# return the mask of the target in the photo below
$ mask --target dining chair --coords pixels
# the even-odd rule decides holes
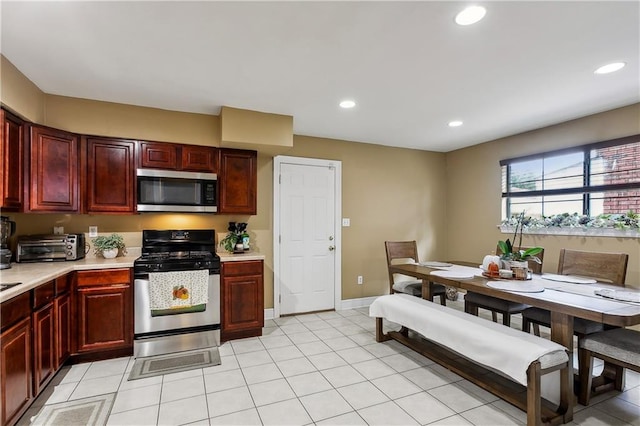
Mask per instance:
[[[411,262],[419,263],[416,240],[412,241],[385,241],[385,245],[388,267],[394,264],[408,263]],[[404,293],[419,297],[422,297],[422,281],[400,274],[395,274],[388,270],[389,277],[390,293]],[[446,289],[444,285],[430,283],[431,287],[432,302],[436,296],[439,296],[441,305],[446,306]]]
[[[466,312],[477,316],[479,308],[485,309],[491,311],[493,322],[497,322],[497,314],[501,313],[503,325],[510,326],[511,315],[518,314],[531,307],[529,305],[513,302],[490,296],[472,292],[467,292],[464,298],[465,302],[464,308]],[[528,265],[534,274],[542,274],[542,264],[532,260],[528,260]],[[544,248],[537,256],[542,263],[544,258]],[[503,254],[498,246],[496,254]],[[528,249],[528,247],[521,247],[522,251]]]
[[[622,253],[592,252],[566,249],[561,249],[559,258],[558,275],[573,275],[592,278],[598,281],[624,287],[625,283],[628,259],[628,254]],[[534,334],[540,336],[539,325],[550,327],[550,311],[539,308],[530,308],[522,312],[523,320],[522,330],[529,333],[533,324]],[[574,332],[580,341],[581,336],[604,330],[603,324],[585,319],[574,318]]]

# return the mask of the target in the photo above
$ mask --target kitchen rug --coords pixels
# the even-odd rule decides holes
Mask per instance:
[[[56,425],[73,426],[98,425],[105,425],[115,398],[115,393],[103,395],[55,404],[45,405],[38,415],[32,420],[31,425],[37,425],[52,426]]]
[[[202,349],[161,355],[141,358],[136,359],[128,380],[133,380],[180,372],[201,368],[211,367],[221,363],[219,352],[217,347],[211,347]]]

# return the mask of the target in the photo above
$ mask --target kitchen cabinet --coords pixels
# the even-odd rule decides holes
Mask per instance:
[[[79,162],[79,138],[75,134],[47,127],[31,125],[30,130],[29,153],[29,162],[28,205],[26,211],[31,212],[57,212],[80,213]]]
[[[135,213],[135,141],[129,140],[82,136],[83,151],[87,154],[87,168],[86,173],[87,191],[87,213]]]
[[[219,149],[219,173],[218,180],[219,190],[218,213],[233,214],[246,214],[253,215],[257,214],[257,151],[229,149]]]
[[[144,141],[140,143],[140,167],[145,168],[163,169],[185,171],[216,173],[218,168],[217,165],[217,149],[212,147],[168,143]]]
[[[55,288],[55,281],[51,281],[47,283],[39,286],[33,290],[32,320],[33,342],[33,373],[34,379],[33,388],[34,396],[39,394],[39,393],[53,376],[56,370],[56,344],[54,310]]]
[[[119,269],[80,271],[76,271],[75,288],[75,298],[76,326],[74,354],[96,354],[101,357],[108,356],[110,350],[121,350],[122,354],[132,354],[133,348],[133,317],[132,272],[131,268]]]
[[[71,297],[70,293],[72,277],[72,274],[67,274],[63,276],[56,278],[55,282],[56,288],[56,297],[54,301],[54,307],[55,325],[54,334],[56,338],[55,369],[59,369],[69,357],[71,353]]]
[[[2,124],[0,131],[0,140],[3,142],[0,150],[0,168],[2,171],[2,181],[0,187],[0,207],[6,211],[22,211],[23,207],[23,173],[24,151],[24,122],[17,117],[1,108],[0,110],[0,120]]]
[[[226,340],[256,336],[260,336],[264,325],[263,276],[263,260],[252,260],[250,261],[232,261],[222,262],[221,279],[221,340]]]
[[[27,292],[2,303],[0,307],[1,324],[0,345],[1,358],[0,369],[0,424],[5,425],[15,424],[20,417],[27,409],[33,400],[32,389],[32,367],[31,311],[30,298],[31,294]]]

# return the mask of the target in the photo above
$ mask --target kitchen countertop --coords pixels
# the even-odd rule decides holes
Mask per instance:
[[[12,263],[11,268],[0,270],[0,284],[20,282],[21,284],[0,292],[0,302],[3,302],[21,294],[49,281],[73,271],[124,268],[132,268],[134,262],[140,255],[140,249],[130,248],[126,256],[109,259],[90,257],[75,261],[28,263]],[[264,260],[265,256],[256,252],[234,254],[225,252],[218,252],[222,262],[229,261],[256,260]]]

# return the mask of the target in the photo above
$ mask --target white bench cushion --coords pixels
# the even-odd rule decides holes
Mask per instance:
[[[542,368],[558,365],[568,360],[565,348],[557,343],[471,315],[418,298],[401,294],[380,296],[370,305],[370,316],[384,318],[415,331],[427,338],[493,370],[501,372],[515,381],[527,386],[527,369],[532,362],[540,360]]]

